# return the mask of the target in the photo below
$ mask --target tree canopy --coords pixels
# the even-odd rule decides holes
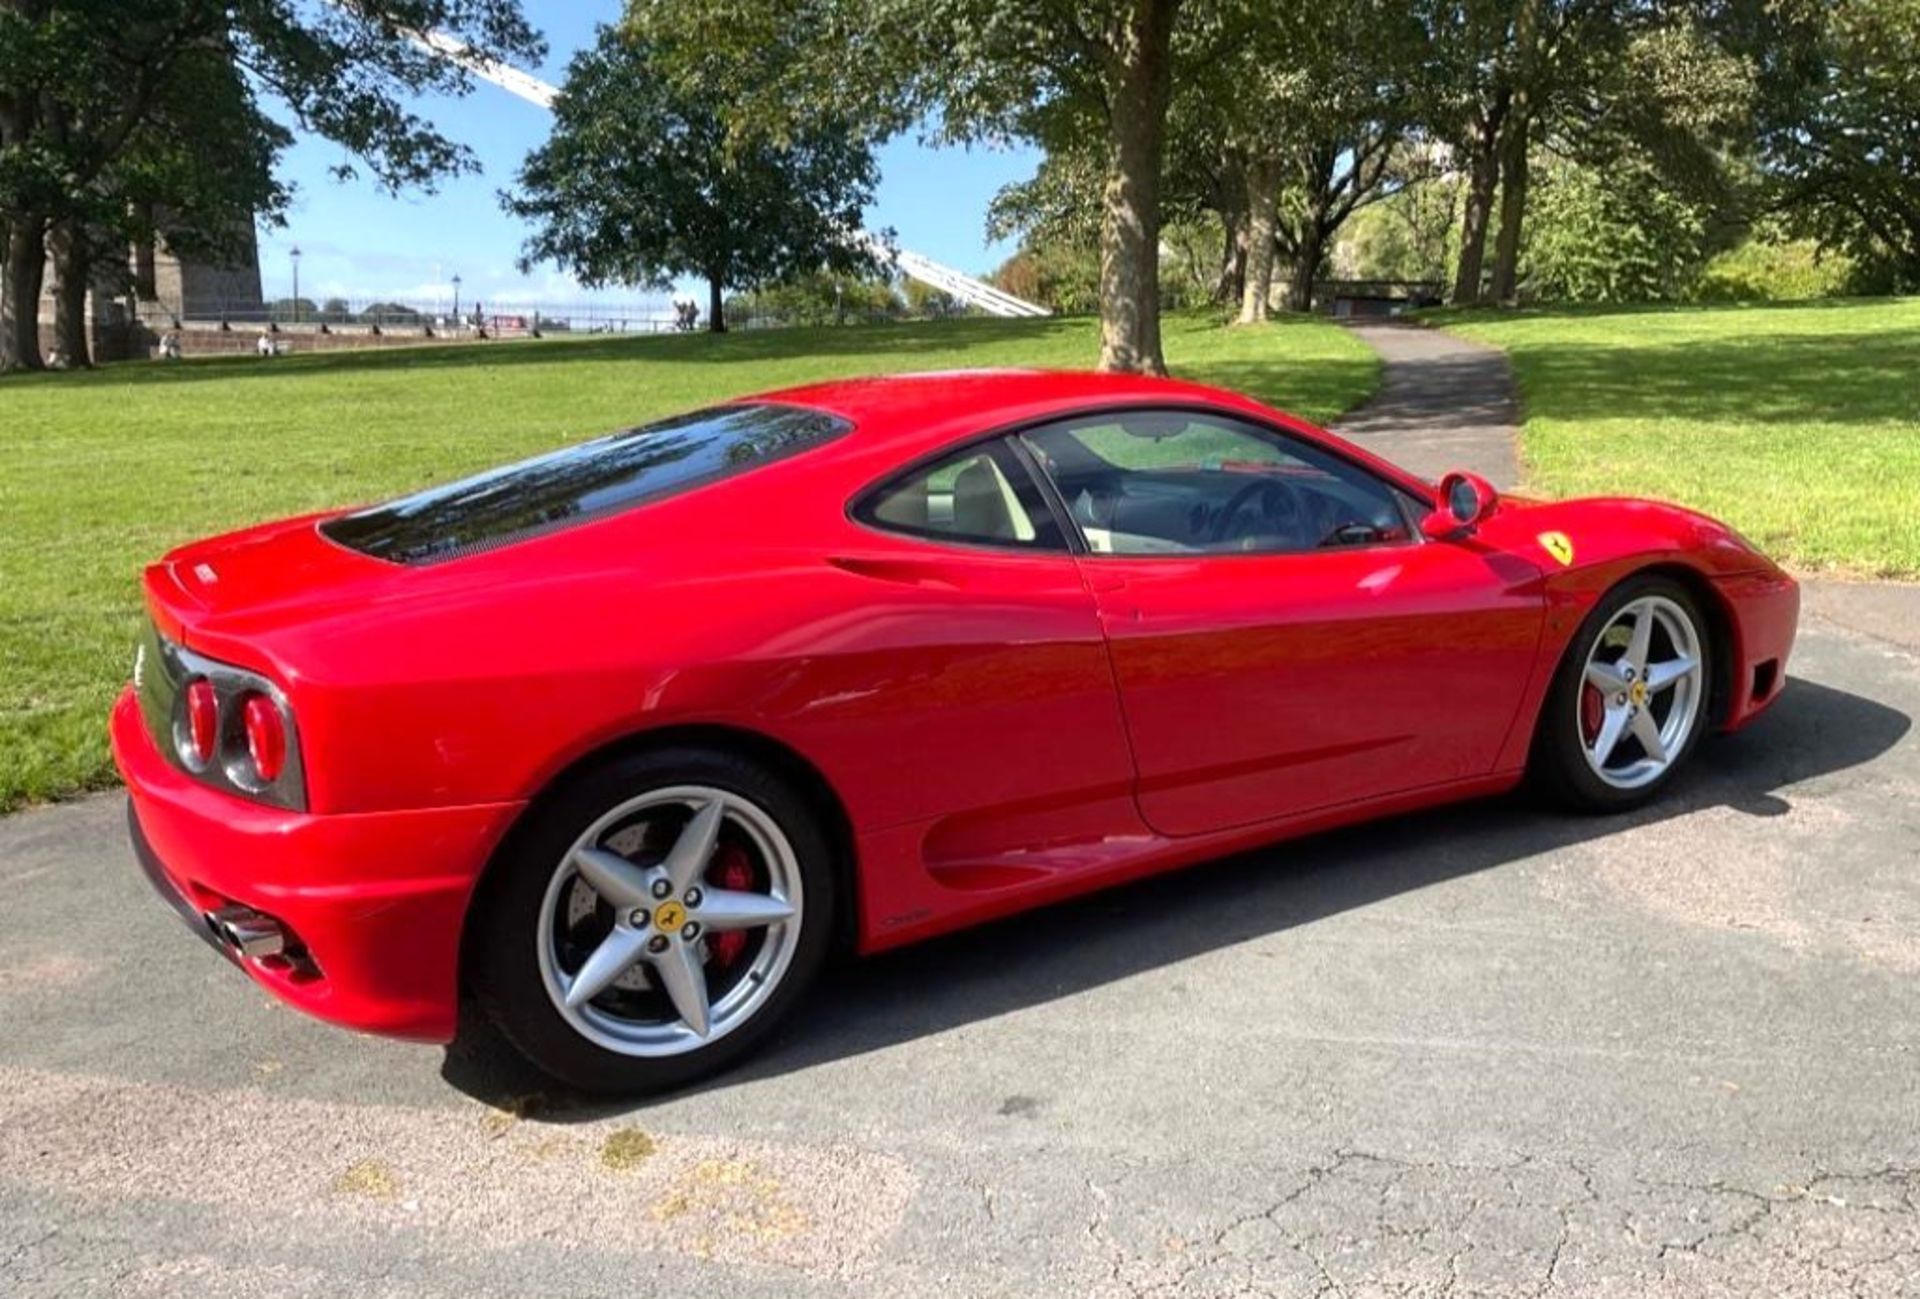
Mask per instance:
[[[350,3],[294,5],[282,0],[0,0],[0,224],[7,238],[0,273],[0,369],[38,367],[37,317],[48,246],[64,293],[83,292],[98,259],[125,278],[127,239],[161,229],[177,247],[218,248],[255,216],[276,220],[287,197],[272,168],[291,136],[275,113],[344,147],[342,174],[363,165],[385,189],[431,185],[438,177],[474,168],[472,154],[404,104],[407,97],[429,91],[463,93],[474,84],[471,72],[411,42],[407,34],[436,28],[464,40],[483,56],[506,60],[536,58],[545,48],[514,0],[354,0]]]
[[[1920,3],[1899,0],[627,0],[621,24],[575,61],[549,143],[530,157],[506,205],[535,224],[524,256],[564,264],[588,283],[652,284],[696,274],[712,285],[711,327],[724,323],[724,294],[783,278],[860,272],[871,256],[847,238],[873,188],[876,145],[905,131],[943,142],[1036,144],[1046,157],[1037,175],[994,203],[993,228],[1024,240],[1005,276],[1063,305],[1098,308],[1105,368],[1159,370],[1161,293],[1210,297],[1251,323],[1276,304],[1307,310],[1323,277],[1411,265],[1449,280],[1453,301],[1513,303],[1531,295],[1668,296],[1695,291],[1709,262],[1757,237],[1780,249],[1803,240],[1860,284],[1892,289],[1920,284]],[[34,322],[49,251],[67,326],[79,320],[73,293],[98,272],[123,273],[126,245],[163,234],[174,245],[217,251],[255,213],[274,221],[288,200],[274,167],[294,128],[321,133],[385,188],[428,185],[473,159],[406,106],[414,92],[467,89],[471,74],[409,41],[408,32],[437,28],[507,62],[540,52],[515,0],[0,0],[0,367],[38,364]],[[1745,258],[1741,277],[1805,261],[1797,254]]]
[[[732,93],[722,64],[692,76],[689,63],[676,64],[680,75],[669,77],[657,45],[635,32],[603,27],[596,44],[572,60],[549,141],[529,156],[503,205],[535,226],[523,249],[522,266],[548,260],[569,269],[583,284],[666,287],[678,276],[698,276],[709,283],[708,329],[725,330],[725,294],[825,268],[846,273],[876,267],[875,254],[855,240],[878,173],[866,138],[828,113],[814,114],[778,134],[762,129],[738,129],[725,115]]]
[[[788,135],[819,114],[856,122],[878,135],[924,125],[938,139],[987,143],[1018,138],[1064,153],[1087,141],[1101,159],[1098,226],[1103,367],[1164,370],[1159,336],[1158,265],[1161,166],[1173,76],[1173,28],[1184,0],[688,0],[628,0],[627,27],[651,39],[670,37],[677,59],[727,57],[739,70],[727,116],[737,130]]]

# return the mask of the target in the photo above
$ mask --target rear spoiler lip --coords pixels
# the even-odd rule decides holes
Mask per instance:
[[[209,612],[209,606],[192,592],[181,579],[177,571],[179,561],[163,559],[147,566],[144,572],[145,603],[154,626],[166,638],[180,644],[187,643],[187,632],[195,616]]]

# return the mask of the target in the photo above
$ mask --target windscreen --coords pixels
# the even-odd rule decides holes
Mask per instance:
[[[844,419],[819,411],[775,403],[709,408],[616,433],[323,522],[321,532],[335,542],[377,558],[410,565],[450,559],[640,505],[680,491],[745,472],[839,436],[851,427]]]

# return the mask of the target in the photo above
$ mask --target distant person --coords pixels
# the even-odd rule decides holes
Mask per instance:
[[[277,355],[278,350],[274,340],[263,330],[258,336],[256,342],[256,354],[262,357],[269,357]]]
[[[178,330],[170,330],[159,339],[159,358],[163,360],[179,360],[181,356],[181,338]]]

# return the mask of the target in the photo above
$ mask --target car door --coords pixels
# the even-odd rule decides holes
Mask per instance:
[[[1517,713],[1544,617],[1536,567],[1473,546],[1422,540],[1406,492],[1361,466],[1284,432],[1221,412],[1163,409],[1089,414],[1027,431],[1021,436],[1086,545],[1080,560],[1106,632],[1137,769],[1137,798],[1143,819],[1163,835],[1200,834],[1466,779],[1490,772]]]
[[[983,877],[1008,860],[1057,868],[1050,844],[1099,845],[1113,834],[1140,831],[1131,791],[1134,773],[1099,615],[1063,531],[1027,464],[1004,438],[993,438],[908,469],[858,497],[852,509],[858,541],[836,551],[831,563],[869,585],[856,628],[859,652],[835,669],[846,679],[829,694],[862,696],[846,713],[859,729],[844,736],[845,763],[862,765],[859,787],[894,790],[886,805],[867,811],[881,825],[940,819],[924,845],[927,860],[946,879]]]

